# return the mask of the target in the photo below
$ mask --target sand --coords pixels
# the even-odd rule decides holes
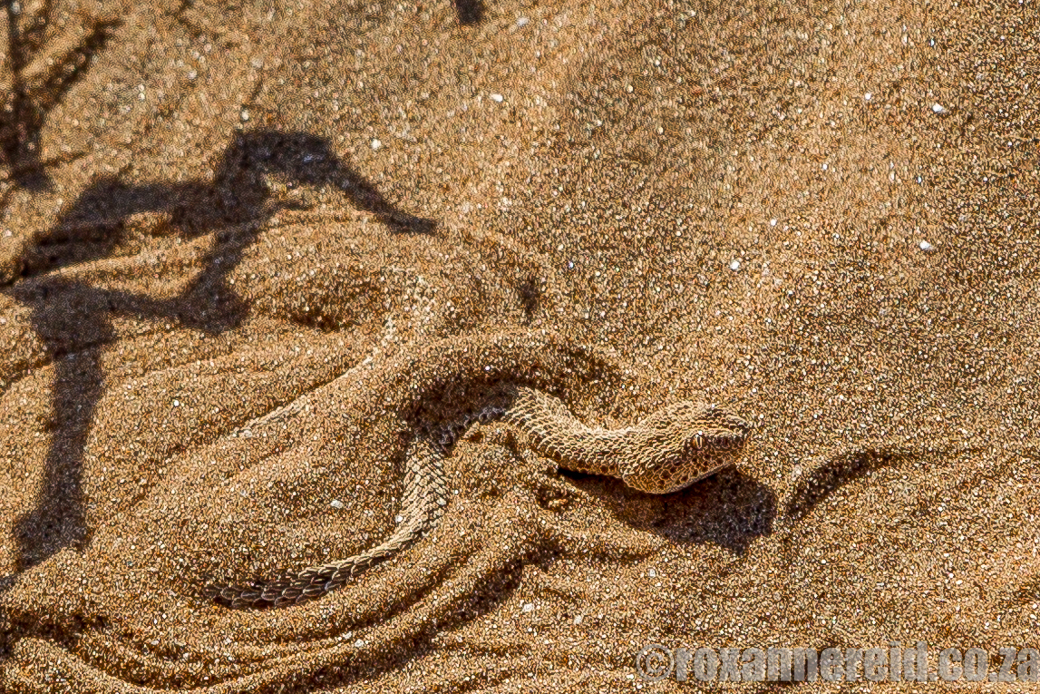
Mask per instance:
[[[640,677],[636,655],[650,643],[679,648],[888,648],[892,644],[984,649],[997,669],[1000,649],[1040,646],[1040,563],[1037,532],[1040,156],[1040,21],[1035,3],[789,2],[329,3],[100,3],[29,0],[5,12],[0,144],[0,691],[15,692],[677,691],[720,684],[680,680],[676,667],[657,685]],[[207,580],[244,580],[352,555],[392,532],[401,494],[401,456],[416,423],[401,412],[447,413],[488,367],[505,377],[542,378],[587,423],[619,427],[677,399],[720,404],[756,425],[737,466],[671,496],[646,496],[613,479],[559,472],[504,424],[480,425],[446,461],[451,498],[441,525],[416,545],[324,598],[285,610],[229,611],[200,595]],[[801,691],[834,691],[849,685],[816,680]],[[1019,685],[989,681],[959,686],[1011,691]],[[911,688],[859,682],[861,690]]]

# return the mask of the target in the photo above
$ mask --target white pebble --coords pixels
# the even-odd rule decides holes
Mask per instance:
[[[736,259],[733,259],[729,264],[729,268],[734,271],[740,270],[739,269],[741,265],[740,261]]]
[[[657,573],[655,569],[651,568],[650,568],[647,573],[648,577],[649,577],[653,578],[657,576]]]
[[[535,608],[533,604],[534,603],[527,603],[523,605],[522,610],[523,613],[528,613],[532,612]]]
[[[250,115],[247,109],[242,109],[240,113],[240,118],[243,122],[247,122],[249,120],[250,116]]]
[[[945,113],[946,109],[941,105],[935,102],[931,108],[933,112],[937,114],[941,114]]]
[[[770,226],[771,226],[775,227],[777,223],[778,220],[774,218],[770,220]]]
[[[573,622],[574,625],[579,625],[582,623],[583,619],[583,615],[579,614],[574,617]]]
[[[344,504],[340,501],[337,499],[333,499],[330,504],[333,508],[338,509],[342,509],[344,508]]]
[[[868,92],[864,94],[864,98],[866,101],[870,101],[872,98],[872,93]]]
[[[922,240],[919,244],[920,249],[925,252],[929,253],[935,250],[935,247],[926,240]]]
[[[503,95],[496,93],[491,93],[489,98],[497,103],[502,103],[504,99]]]
[[[519,28],[526,26],[530,21],[530,19],[526,17],[519,17],[516,22],[516,26]]]
[[[373,139],[371,142],[371,146],[373,150],[377,150],[381,148],[382,144],[382,142],[378,139]]]

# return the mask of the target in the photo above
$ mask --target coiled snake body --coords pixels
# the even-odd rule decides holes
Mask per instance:
[[[436,525],[444,511],[447,493],[442,462],[460,436],[475,421],[503,420],[526,432],[537,452],[557,460],[559,467],[578,472],[618,477],[630,486],[649,493],[663,494],[680,490],[732,464],[749,431],[749,423],[724,410],[683,401],[658,410],[631,427],[611,430],[589,427],[574,417],[561,400],[537,388],[512,386],[497,400],[451,423],[432,429],[416,437],[406,453],[401,523],[385,541],[364,552],[339,561],[312,566],[274,580],[227,586],[209,586],[205,594],[220,604],[234,608],[283,607],[316,598],[344,584],[350,578],[408,547]]]

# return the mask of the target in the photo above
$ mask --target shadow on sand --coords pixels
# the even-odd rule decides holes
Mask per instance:
[[[271,200],[265,178],[275,174],[295,185],[334,186],[342,190],[357,208],[371,213],[396,233],[431,233],[436,223],[401,212],[335,154],[327,140],[303,132],[257,131],[238,135],[222,156],[214,180],[128,185],[115,178],[102,178],[88,188],[50,229],[33,240],[19,257],[19,276],[0,290],[31,309],[32,328],[44,343],[55,369],[50,426],[51,442],[35,507],[16,521],[17,571],[25,571],[67,546],[82,547],[88,539],[81,482],[84,450],[96,407],[104,391],[101,352],[117,339],[111,319],[116,316],[171,321],[215,335],[237,326],[249,311],[226,280],[267,220],[286,204]],[[214,242],[199,273],[179,296],[163,299],[98,287],[55,274],[54,269],[109,257],[119,246],[127,218],[145,212],[167,214],[172,232],[188,239],[215,232]]]

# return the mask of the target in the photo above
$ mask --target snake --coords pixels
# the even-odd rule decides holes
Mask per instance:
[[[475,424],[499,421],[522,431],[534,451],[555,461],[558,467],[569,471],[620,478],[627,486],[651,494],[675,493],[732,465],[749,436],[750,423],[725,409],[684,400],[665,406],[628,427],[612,429],[590,426],[575,417],[561,399],[541,388],[507,381],[487,384],[480,406],[467,409],[449,421],[420,427],[404,453],[403,495],[399,523],[390,536],[376,546],[349,557],[287,573],[272,579],[230,584],[208,584],[204,594],[219,605],[237,609],[281,608],[320,598],[370,568],[407,549],[435,527],[445,511],[448,494],[443,465],[458,440]],[[439,355],[444,362],[451,361],[450,349]],[[465,348],[460,352],[472,360],[473,354]]]

